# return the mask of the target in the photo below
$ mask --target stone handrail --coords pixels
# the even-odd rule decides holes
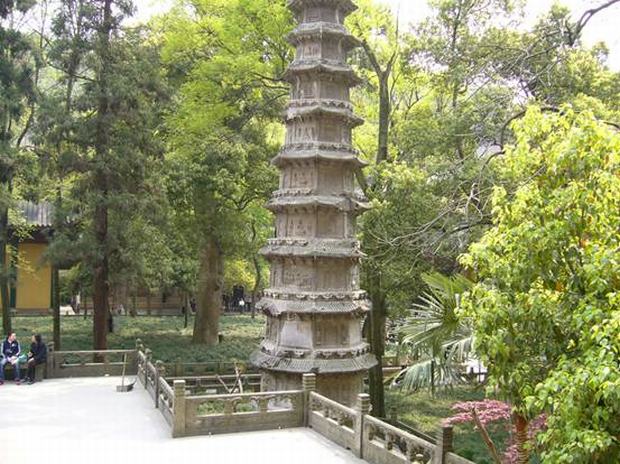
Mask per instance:
[[[174,416],[173,437],[278,429],[297,427],[303,426],[304,416],[304,391],[291,391],[229,395],[185,396],[185,381],[177,379],[174,383]],[[245,411],[239,411],[240,406],[244,406]]]
[[[168,383],[163,377],[158,377],[158,390],[157,407],[161,410],[162,414],[170,426],[173,426],[174,420],[174,392]]]
[[[368,395],[360,395],[356,409],[350,408],[312,391],[309,394],[309,400],[307,406],[307,414],[308,426],[317,432],[343,447],[352,451],[356,456],[361,457],[362,453],[361,444],[361,432],[363,415],[368,411]]]
[[[122,374],[124,365],[126,375],[136,375],[137,350],[92,350],[70,351],[55,351],[52,343],[50,343],[47,362],[47,378],[76,377],[88,377],[110,375],[117,376]]]
[[[363,447],[362,453],[365,459],[371,463],[381,464],[386,462],[395,463],[421,463],[442,462],[436,461],[435,457],[437,446],[418,437],[371,416],[366,415],[364,418],[362,443]]]
[[[166,377],[168,382],[172,383],[176,380],[186,380],[186,388],[192,396],[210,394],[226,394],[239,388],[238,382],[241,381],[244,393],[253,392],[259,392],[261,387],[261,374],[242,374],[239,378],[235,375],[220,375],[172,377]],[[240,393],[239,391],[233,393]]]
[[[235,366],[243,370],[244,374],[254,373],[258,373],[257,369],[252,368],[245,363],[241,362],[225,361],[214,361],[200,362],[184,363],[179,360],[175,362],[169,363],[164,363],[166,375],[172,377],[186,377],[190,376],[194,377],[218,374],[235,374]]]
[[[348,449],[371,464],[474,464],[452,452],[452,427],[443,427],[435,443],[403,430],[379,419],[369,416],[370,404],[368,395],[360,394],[353,409],[316,393],[316,374],[303,374],[302,390],[258,393],[203,395],[193,395],[191,382],[207,379],[212,380],[216,376],[194,377],[183,379],[166,378],[162,362],[151,363],[151,352],[140,347],[137,355],[138,379],[155,399],[155,407],[159,408],[172,430],[172,437],[178,437],[279,429],[307,426],[339,445]]]

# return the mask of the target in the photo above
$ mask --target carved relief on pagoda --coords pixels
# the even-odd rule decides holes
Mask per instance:
[[[341,121],[336,120],[332,118],[326,118],[321,121],[319,131],[320,129],[319,138],[321,141],[335,143],[343,143],[343,126]]]
[[[280,332],[280,346],[284,348],[299,349],[311,349],[313,346],[311,320],[303,320],[297,317],[293,314],[288,314],[282,322],[282,326]]]
[[[287,219],[286,220],[287,224],[286,229],[286,237],[313,237],[315,233],[316,222],[314,214],[310,214],[301,212],[297,212],[294,210],[286,215]]]
[[[321,163],[318,167],[318,192],[321,194],[333,194],[340,195],[348,191],[348,192],[352,191],[352,185],[345,185],[345,181],[351,177],[346,174],[351,169],[344,169],[344,165],[337,163]]]
[[[312,164],[308,162],[309,163],[303,163],[296,165],[290,165],[283,169],[281,177],[281,189],[311,189],[315,187],[315,171]]]
[[[319,123],[313,118],[308,118],[305,120],[300,119],[290,122],[287,132],[286,142],[287,144],[308,143],[319,141]]]
[[[337,16],[336,12],[333,7],[321,6],[309,6],[304,12],[301,16],[301,22],[305,23],[322,22],[320,21],[329,22],[339,22]]]
[[[276,286],[286,288],[295,291],[312,291],[315,287],[315,270],[312,260],[297,260],[294,262],[291,260],[284,260],[280,282],[276,282]]]
[[[318,37],[310,37],[301,40],[301,44],[297,47],[296,54],[296,61],[303,61],[324,60],[343,65],[346,59],[345,52],[340,45],[340,41],[326,40],[322,40]]]
[[[320,97],[324,99],[336,100],[349,101],[349,90],[347,86],[341,83],[326,79],[322,79],[319,89],[320,91]]]
[[[323,142],[341,144],[351,144],[351,129],[346,126],[341,119],[335,118],[322,117],[320,121],[311,116],[293,120],[288,123],[288,127],[286,139],[286,144],[297,144],[317,142]]]
[[[335,210],[325,209],[318,210],[317,227],[317,238],[345,238],[345,220],[344,213]]]
[[[283,264],[283,260],[274,260],[271,262],[270,283],[270,288],[276,288],[282,285]]]
[[[350,99],[350,92],[348,86],[342,82],[338,82],[326,76],[320,78],[314,75],[305,75],[299,77],[292,89],[291,94],[292,105],[299,100],[315,100],[319,99],[340,101],[344,103],[348,103]]]
[[[356,319],[351,317],[347,315],[329,317],[317,318],[313,321],[315,334],[314,343],[315,347],[325,350],[341,350],[348,347],[356,347],[352,353],[357,355],[356,351],[365,351],[366,349],[362,339],[359,325]]]
[[[328,291],[348,291],[350,288],[351,266],[351,262],[347,261],[325,260],[317,263],[317,287]]]
[[[315,79],[310,79],[307,77],[300,77],[296,80],[296,84],[292,88],[291,100],[317,99],[319,93],[319,81]]]

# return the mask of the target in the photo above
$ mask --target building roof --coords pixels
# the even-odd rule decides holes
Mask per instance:
[[[19,201],[17,205],[17,209],[22,215],[28,225],[42,228],[47,227],[51,227],[53,223],[53,205],[49,202],[46,201],[38,203],[27,201]]]

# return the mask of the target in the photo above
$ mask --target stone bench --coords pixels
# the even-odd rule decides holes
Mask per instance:
[[[35,381],[38,382],[43,381],[46,376],[46,362],[39,364],[35,367]],[[14,380],[14,366],[7,363],[5,367],[5,381]],[[20,376],[23,381],[27,371],[27,364],[20,364],[20,370],[23,375]]]

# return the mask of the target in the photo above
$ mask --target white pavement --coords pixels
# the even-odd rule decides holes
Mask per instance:
[[[321,436],[308,429],[300,429],[172,439],[168,427],[159,411],[154,408],[150,398],[138,383],[131,393],[116,393],[115,386],[120,383],[120,378],[107,378],[49,380],[29,386],[8,382],[0,387],[0,464],[27,462],[41,462],[47,464],[131,464],[135,463],[166,464],[184,461],[188,463],[299,464],[344,464],[364,462]]]

